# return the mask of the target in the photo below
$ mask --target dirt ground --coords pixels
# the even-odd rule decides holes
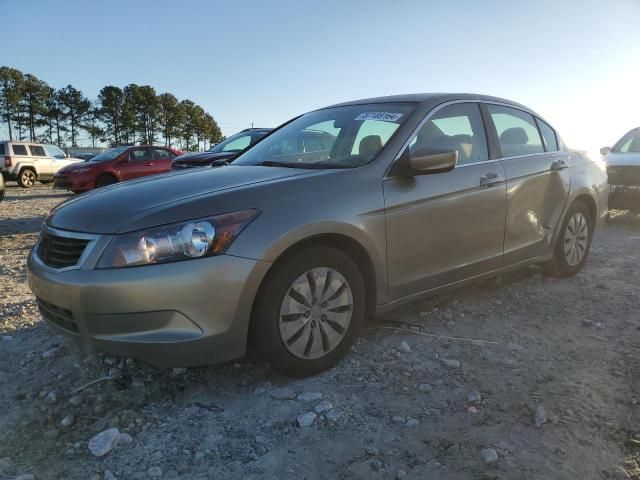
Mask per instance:
[[[351,353],[336,368],[308,380],[291,380],[276,374],[254,357],[205,368],[160,370],[131,359],[111,358],[87,351],[53,332],[41,319],[25,280],[25,259],[36,238],[44,214],[68,196],[43,186],[26,191],[11,185],[0,209],[0,479],[134,479],[157,478],[214,479],[640,479],[640,443],[638,361],[640,350],[640,217],[619,211],[596,235],[587,267],[573,279],[547,279],[535,267],[407,306],[369,324]],[[88,446],[91,437],[111,427],[119,428],[118,444],[102,457],[93,456]]]

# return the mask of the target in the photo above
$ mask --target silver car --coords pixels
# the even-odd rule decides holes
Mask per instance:
[[[611,147],[604,147],[599,151],[603,156],[607,167],[610,189],[609,203],[610,208],[636,211],[640,210],[640,127],[628,132]]]
[[[226,166],[171,174],[112,186],[65,202],[47,216],[39,239],[28,260],[28,279],[44,318],[57,329],[105,352],[137,357],[161,366],[190,366],[238,358],[251,346],[278,371],[290,376],[310,376],[334,365],[347,353],[365,319],[403,303],[507,269],[537,263],[553,276],[573,276],[585,265],[595,227],[607,213],[608,186],[604,164],[567,149],[550,124],[524,106],[498,98],[466,94],[413,94],[348,102],[307,113],[276,129]],[[327,140],[301,152],[297,138],[306,131],[321,132]]]

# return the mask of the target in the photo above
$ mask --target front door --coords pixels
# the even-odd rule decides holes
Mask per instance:
[[[135,147],[130,150],[128,154],[128,159],[129,161],[120,165],[121,180],[128,180],[145,176],[154,173],[153,168],[154,164],[151,149],[148,147]]]
[[[557,138],[554,131],[546,123],[527,112],[502,105],[486,104],[487,111],[494,126],[502,153],[507,183],[507,208],[505,242],[505,263],[510,264],[538,257],[548,250],[562,214],[568,196],[570,184],[569,163],[569,154],[559,150]]]
[[[51,179],[53,175],[52,158],[47,155],[43,146],[30,144],[28,146],[30,154],[33,160],[38,174],[38,178],[43,179]]]
[[[499,268],[502,264],[506,203],[505,173],[501,161],[489,158],[487,140],[478,103],[455,103],[441,108],[421,127],[409,145],[409,149],[457,150],[459,159],[456,167],[450,172],[415,176],[411,178],[388,178],[383,181],[387,223],[387,251],[389,295],[394,299],[435,288]]]

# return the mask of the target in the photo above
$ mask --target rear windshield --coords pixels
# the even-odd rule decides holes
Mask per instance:
[[[15,155],[25,155],[26,157],[27,153],[26,146],[24,145],[12,145],[13,153]]]

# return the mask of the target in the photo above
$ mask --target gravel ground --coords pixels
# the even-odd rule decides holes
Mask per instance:
[[[25,278],[25,257],[35,241],[43,215],[67,196],[44,186],[25,191],[11,185],[0,212],[0,479],[143,479],[147,478],[284,479],[640,479],[640,427],[638,421],[638,354],[640,350],[638,299],[640,288],[640,217],[620,212],[596,235],[587,267],[572,280],[547,279],[534,267],[404,307],[369,324],[349,356],[335,368],[309,380],[291,380],[276,374],[255,357],[205,368],[160,370],[134,360],[113,358],[87,351],[50,330],[41,320]]]

